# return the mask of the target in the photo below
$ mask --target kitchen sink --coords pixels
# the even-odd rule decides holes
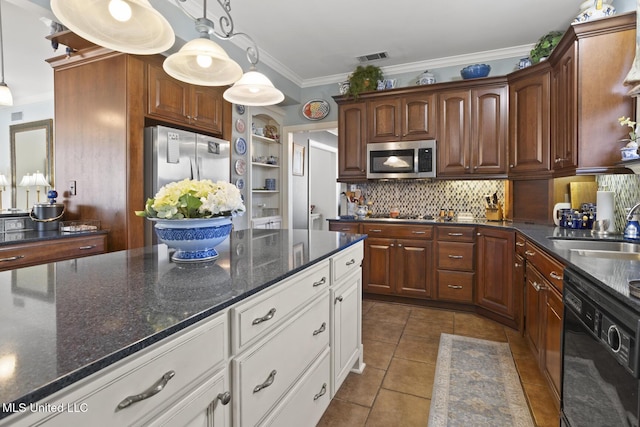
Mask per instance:
[[[640,261],[640,244],[618,241],[589,240],[551,239],[555,248],[568,250],[580,256],[602,258],[629,260],[636,260]]]

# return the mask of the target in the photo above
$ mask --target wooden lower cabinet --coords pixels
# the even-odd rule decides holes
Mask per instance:
[[[356,222],[329,221],[329,231],[333,231],[349,233],[359,233],[360,224]]]
[[[544,355],[543,372],[551,386],[556,402],[559,403],[560,399],[562,364],[562,342],[561,337],[563,325],[563,308],[562,295],[553,287],[549,287],[545,292],[545,306],[544,321],[545,325],[544,336]]]
[[[525,322],[524,335],[536,357],[540,354],[541,313],[542,301],[543,301],[541,284],[544,280],[534,267],[527,263],[526,270],[525,305]]]
[[[477,269],[476,273],[477,281],[475,299],[476,304],[506,318],[512,326],[517,327],[517,316],[518,306],[516,298],[516,286],[512,283],[513,277],[513,262],[515,235],[513,231],[486,227],[479,229],[476,240],[477,260]]]
[[[383,237],[370,237],[365,240],[365,250],[363,268],[363,291],[378,294],[395,295],[426,299],[432,297],[433,270],[432,265],[433,255],[432,226],[414,226],[371,224],[363,224],[362,233],[372,236],[385,236]],[[391,238],[386,236],[408,237],[415,236],[417,238]]]

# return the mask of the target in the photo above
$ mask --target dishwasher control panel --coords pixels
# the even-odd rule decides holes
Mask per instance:
[[[604,342],[611,353],[615,356],[619,363],[632,370],[633,368],[630,364],[630,360],[634,360],[633,353],[635,346],[635,341],[631,333],[627,331],[621,326],[615,323],[611,318],[606,315],[602,315],[602,325],[600,333],[600,339]]]

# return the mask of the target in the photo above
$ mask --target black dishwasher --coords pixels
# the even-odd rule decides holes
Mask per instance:
[[[563,294],[564,307],[562,397],[562,412],[561,425],[573,427],[624,426],[638,426],[639,415],[638,338],[639,316],[575,271],[569,268],[564,271]]]

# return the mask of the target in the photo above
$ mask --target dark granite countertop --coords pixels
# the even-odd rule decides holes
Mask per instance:
[[[30,243],[34,242],[61,239],[71,238],[96,234],[107,234],[109,230],[102,230],[82,232],[71,232],[49,231],[40,231],[28,229],[30,230],[13,231],[0,233],[0,247],[3,246],[14,245],[24,243]]]
[[[640,279],[640,261],[605,258],[587,257],[578,254],[577,252],[562,248],[554,243],[554,239],[603,240],[638,242],[623,239],[622,235],[612,235],[601,238],[594,237],[589,230],[578,230],[562,228],[550,225],[534,224],[522,222],[500,221],[489,221],[485,219],[477,219],[471,222],[420,220],[411,219],[409,220],[384,218],[380,219],[372,218],[361,220],[355,219],[331,219],[331,221],[350,222],[377,222],[404,224],[423,224],[467,226],[474,226],[479,225],[514,229],[521,232],[529,239],[574,270],[591,280],[594,284],[636,312],[640,314],[640,299],[630,295],[628,285],[630,280]]]
[[[310,230],[256,230],[236,230],[219,248],[220,257],[215,261],[192,264],[177,264],[170,262],[168,249],[165,245],[122,251],[0,272],[0,360],[14,361],[13,372],[0,381],[0,402],[30,403],[37,401],[92,373],[211,315],[249,296],[362,240],[366,236]],[[0,418],[10,415],[3,408]]]

